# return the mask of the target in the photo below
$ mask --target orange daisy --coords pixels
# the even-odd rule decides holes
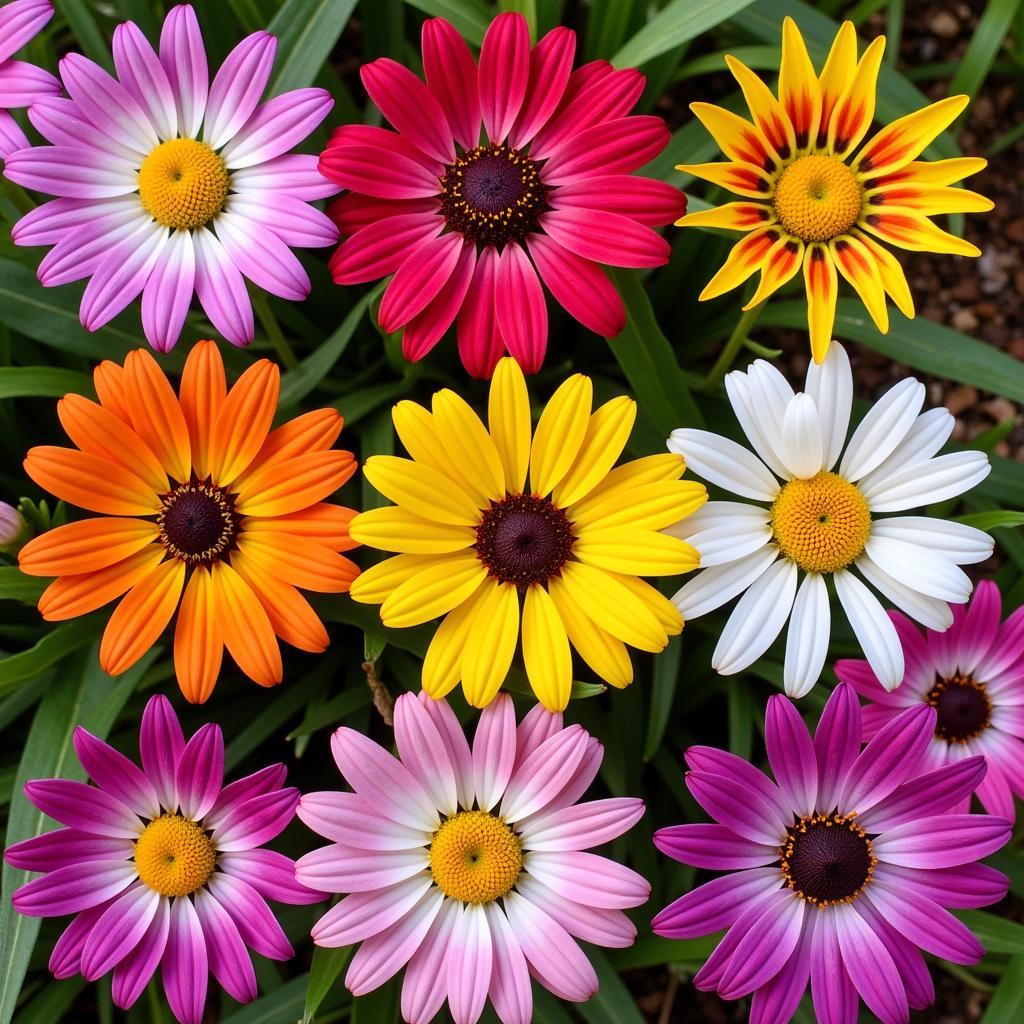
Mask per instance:
[[[302,650],[319,653],[329,645],[325,628],[299,589],[331,593],[347,592],[359,569],[339,552],[355,547],[347,529],[355,511],[323,501],[353,475],[357,463],[350,452],[331,449],[344,423],[335,409],[315,410],[270,430],[278,399],[281,371],[267,359],[253,364],[228,391],[222,359],[214,342],[203,341],[191,349],[177,394],[153,357],[143,349],[129,353],[123,367],[107,360],[93,372],[99,403],[72,393],[57,403],[58,417],[76,448],[35,447],[25,457],[25,470],[37,484],[63,500],[101,515],[56,528],[31,541],[20,552],[20,569],[32,575],[57,577],[38,602],[45,620],[74,618],[121,598],[106,626],[100,648],[100,664],[111,676],[124,672],[156,642],[176,612],[174,663],[179,685],[189,702],[206,701],[218,678],[225,646],[240,669],[260,686],[273,686],[283,679],[279,638]]]

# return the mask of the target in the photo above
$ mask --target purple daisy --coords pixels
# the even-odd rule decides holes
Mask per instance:
[[[11,59],[13,55],[32,40],[49,22],[54,12],[52,0],[15,0],[0,8],[0,160],[5,159],[14,151],[30,145],[28,140],[8,110],[26,107],[43,97],[57,95],[62,85],[48,72],[31,64]]]
[[[654,844],[670,857],[696,867],[730,872],[681,897],[654,917],[654,932],[670,938],[688,938],[729,929],[693,982],[730,1000],[753,994],[750,1019],[758,1024],[786,1024],[810,983],[816,1017],[821,1024],[854,1024],[859,997],[883,1024],[907,1024],[910,1008],[920,1009],[934,1001],[934,987],[920,950],[959,964],[977,963],[985,951],[976,938],[947,908],[975,908],[999,901],[1007,890],[1008,878],[976,861],[1000,848],[1010,837],[1009,822],[995,816],[945,813],[973,791],[985,774],[984,758],[968,758],[921,775],[915,774],[934,731],[936,710],[923,704],[896,715],[861,751],[861,712],[853,687],[840,683],[829,700],[813,740],[790,700],[778,694],[768,702],[765,733],[768,758],[776,782],[738,756],[712,748],[695,746],[686,753],[690,793],[717,823],[681,825],[658,831]]]
[[[97,785],[62,779],[28,781],[25,795],[40,810],[67,826],[16,844],[5,851],[8,865],[44,874],[16,890],[12,902],[18,913],[40,917],[76,915],[55,944],[48,967],[57,979],[79,974],[92,981],[113,969],[113,1003],[125,1010],[134,1004],[159,965],[171,1010],[181,1024],[197,1024],[203,1017],[209,973],[239,1002],[251,1001],[257,994],[256,977],[246,946],[271,959],[287,960],[295,954],[265,899],[292,904],[316,903],[325,896],[296,882],[293,860],[261,847],[290,824],[300,797],[295,788],[283,788],[286,767],[274,764],[224,787],[224,743],[219,726],[205,724],[186,742],[171,703],[159,695],[147,703],[140,730],[141,771],[134,762],[80,727],[73,738],[79,761]]]
[[[237,346],[252,341],[254,324],[245,278],[271,294],[291,300],[303,300],[310,292],[310,279],[290,247],[322,247],[335,243],[339,233],[329,218],[308,203],[338,191],[318,172],[316,156],[288,153],[320,124],[334,103],[328,92],[318,88],[296,89],[259,104],[275,63],[276,39],[260,30],[236,45],[210,83],[203,39],[192,6],[181,5],[166,16],[157,53],[134,22],[118,25],[112,42],[117,79],[80,54],[64,56],[58,68],[69,98],[44,97],[31,106],[29,119],[51,145],[19,149],[7,158],[5,176],[30,189],[60,197],[23,216],[12,232],[17,245],[53,245],[38,269],[39,281],[50,287],[90,277],[80,308],[81,323],[93,332],[111,320],[141,293],[143,329],[155,349],[167,352],[177,342],[194,293],[216,329]]]

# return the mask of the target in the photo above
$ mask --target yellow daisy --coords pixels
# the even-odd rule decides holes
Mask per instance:
[[[746,232],[700,295],[701,300],[719,297],[761,270],[760,284],[745,310],[761,302],[803,268],[813,357],[820,364],[828,350],[835,316],[839,274],[853,286],[881,333],[888,332],[887,294],[907,317],[914,318],[914,305],[905,276],[896,258],[880,242],[908,250],[979,256],[979,248],[939,228],[928,218],[940,214],[989,211],[994,203],[979,194],[950,186],[987,166],[982,158],[961,158],[927,162],[915,159],[967,107],[968,96],[951,96],[888,124],[857,151],[874,118],[876,84],[886,38],[876,37],[858,61],[856,33],[851,22],[842,24],[820,75],[816,75],[802,37],[793,19],[784,19],[778,97],[743,63],[730,55],[725,58],[745,97],[754,123],[718,106],[698,101],[690,106],[730,160],[677,168],[743,196],[746,200],[683,216],[676,225],[718,228]]]
[[[627,646],[658,653],[684,624],[675,606],[638,575],[672,575],[696,569],[700,559],[691,544],[660,532],[698,509],[708,498],[703,484],[681,480],[685,460],[673,453],[645,457],[613,468],[635,424],[636,402],[621,396],[592,411],[592,381],[577,373],[558,387],[532,432],[529,395],[521,369],[512,358],[499,361],[490,388],[487,428],[462,398],[446,388],[433,396],[432,412],[408,400],[393,408],[395,428],[411,459],[374,455],[363,466],[368,481],[396,504],[357,515],[350,527],[353,539],[396,555],[367,570],[352,584],[351,595],[356,601],[381,604],[381,620],[388,627],[407,627],[445,616],[432,640],[423,665],[423,688],[433,698],[442,698],[461,681],[467,702],[483,708],[495,697],[508,672],[521,634],[525,670],[538,699],[553,712],[568,704],[573,676],[571,646],[604,682],[624,688],[634,676]]]

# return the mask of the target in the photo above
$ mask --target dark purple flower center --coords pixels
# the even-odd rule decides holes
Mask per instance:
[[[193,480],[179,486],[164,496],[158,519],[161,540],[169,554],[191,565],[210,564],[216,561],[232,548],[238,533],[238,519],[235,509],[234,497],[225,490],[205,481]]]
[[[835,814],[816,814],[801,820],[789,829],[787,841],[783,848],[781,866],[787,885],[805,900],[821,907],[852,901],[859,895],[872,876],[876,860],[873,855],[871,841],[863,830],[852,818]]]
[[[574,539],[569,521],[564,511],[554,506],[548,499],[526,494],[509,496],[487,508],[477,529],[476,552],[491,575],[502,583],[513,583],[522,590],[533,583],[542,583],[558,575],[571,553]]]
[[[537,230],[539,217],[547,209],[546,190],[540,179],[537,163],[507,145],[492,145],[474,147],[448,167],[441,181],[442,212],[450,229],[481,245],[503,246],[510,241],[520,241],[529,233]]]
[[[992,706],[984,684],[976,681],[969,675],[957,674],[949,678],[938,677],[935,685],[928,695],[927,700],[937,711],[935,736],[950,743],[965,743],[985,730],[990,724]]]

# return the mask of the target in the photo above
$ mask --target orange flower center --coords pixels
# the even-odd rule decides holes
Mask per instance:
[[[134,861],[141,881],[157,892],[168,897],[183,897],[195,892],[206,883],[214,871],[216,854],[213,842],[199,824],[179,815],[167,814],[153,820],[145,829],[135,845]]]
[[[229,190],[229,177],[223,160],[206,144],[193,139],[179,138],[162,143],[150,152],[143,162],[138,175],[139,194],[142,205],[160,224],[173,229],[197,229],[205,225],[223,209]]]
[[[435,882],[445,895],[452,899],[475,904],[489,903],[505,895],[512,889],[523,867],[521,839],[500,819],[484,811],[463,811],[446,820],[435,835],[430,847],[430,869]]]
[[[852,170],[838,158],[830,156],[809,155],[799,158],[785,168],[777,182],[773,202],[779,221],[789,233],[806,242],[826,241],[846,232],[857,222],[862,206],[862,188]]]

